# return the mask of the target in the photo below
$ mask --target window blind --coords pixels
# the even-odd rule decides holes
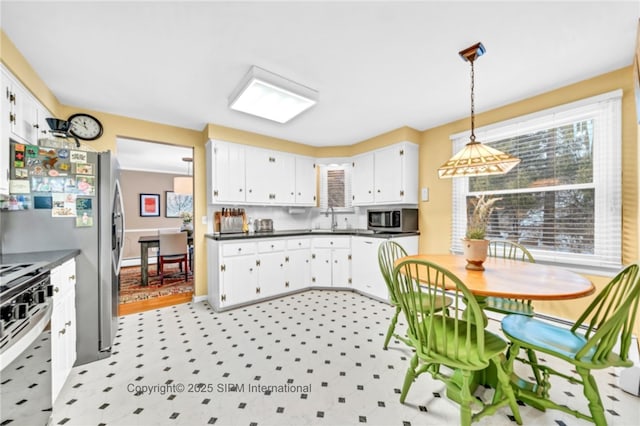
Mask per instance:
[[[319,207],[322,209],[327,209],[331,207],[335,209],[351,209],[352,194],[351,191],[351,184],[350,165],[346,164],[336,165],[332,164],[330,165],[320,165],[320,198]]]
[[[578,265],[602,267],[618,267],[621,262],[621,90],[608,93],[481,128],[476,131],[477,140],[520,158],[522,162],[509,173],[502,175],[455,179],[453,183],[453,220],[451,244],[452,251],[462,251],[461,240],[465,235],[468,202],[471,197],[484,194],[501,198],[490,220],[487,238],[502,238],[515,241],[527,247],[537,260]],[[451,136],[455,153],[468,142],[468,132]]]

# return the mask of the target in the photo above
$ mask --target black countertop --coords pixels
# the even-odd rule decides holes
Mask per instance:
[[[213,233],[205,234],[205,237],[218,241],[237,240],[242,240],[260,238],[277,238],[295,236],[305,236],[309,237],[316,236],[358,236],[387,239],[396,237],[413,236],[419,235],[419,232],[394,233],[374,233],[373,231],[362,229],[355,229],[349,230],[341,229],[337,231],[312,229],[298,229],[296,230],[286,230],[266,232],[242,233],[223,234],[217,233]]]
[[[4,265],[8,264],[23,263],[41,263],[44,268],[51,269],[60,265],[66,261],[79,255],[81,250],[75,249],[67,249],[65,250],[46,251],[36,252],[4,254],[0,254],[0,264]]]

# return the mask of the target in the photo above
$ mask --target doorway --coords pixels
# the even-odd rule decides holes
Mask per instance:
[[[183,159],[193,159],[193,148],[159,142],[144,141],[126,138],[117,138],[117,148],[116,157],[119,167],[125,216],[123,261],[120,277],[119,314],[124,315],[176,304],[192,301],[194,289],[194,277],[193,270],[187,280],[176,264],[176,274],[162,280],[158,274],[159,233],[186,231],[184,221],[193,217],[193,188],[189,194],[180,190],[174,191],[174,178],[192,177],[191,163]],[[190,246],[189,255],[193,259],[193,248]],[[195,265],[191,260],[189,266]]]

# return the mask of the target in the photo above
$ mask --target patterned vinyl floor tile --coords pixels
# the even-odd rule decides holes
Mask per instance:
[[[412,353],[399,341],[393,339],[386,351],[381,347],[393,310],[387,305],[348,291],[325,291],[313,290],[216,314],[206,302],[185,304],[122,317],[112,357],[74,368],[54,407],[52,425],[240,425],[244,426],[293,425],[453,425],[459,423],[458,406],[446,398],[444,385],[423,374],[413,385],[404,404],[399,404],[399,394]],[[640,400],[616,388],[615,371],[596,372],[610,425],[633,425],[640,416]],[[520,406],[525,425],[579,425],[588,423],[556,411],[542,412],[526,406]],[[559,383],[553,389],[554,395],[573,406],[587,408],[578,386]],[[504,408],[477,423],[486,425],[514,425],[508,409]],[[482,397],[490,398],[493,391],[481,389]],[[499,333],[499,323],[491,321],[489,327]],[[517,372],[527,377],[528,372],[522,369]],[[405,325],[399,320],[398,330]]]

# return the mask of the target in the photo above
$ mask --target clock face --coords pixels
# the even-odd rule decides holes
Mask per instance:
[[[70,133],[80,139],[87,140],[94,140],[100,137],[103,132],[103,128],[99,120],[92,116],[87,114],[75,114],[68,118],[70,125]]]

